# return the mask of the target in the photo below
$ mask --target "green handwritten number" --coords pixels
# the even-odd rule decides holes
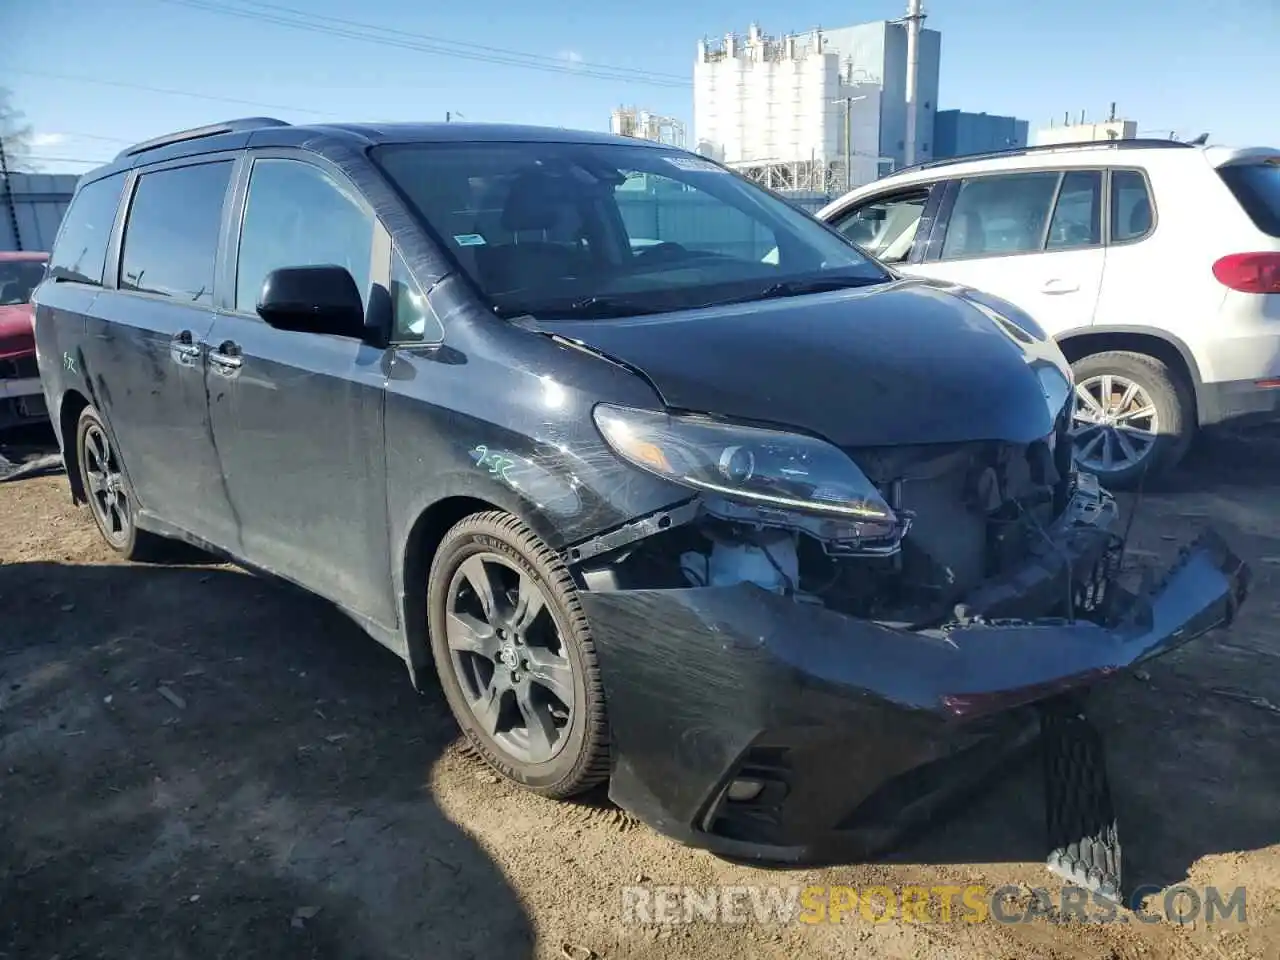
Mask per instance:
[[[470,452],[477,466],[487,466],[490,474],[501,476],[503,480],[509,483],[513,482],[509,472],[516,464],[515,459],[491,451],[484,445],[478,445]]]

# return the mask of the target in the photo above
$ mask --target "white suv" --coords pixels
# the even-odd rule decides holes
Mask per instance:
[[[959,283],[994,294],[1026,310],[1056,339],[1073,366],[1076,380],[1075,444],[1078,462],[1113,487],[1133,486],[1142,475],[1169,468],[1182,457],[1198,427],[1260,420],[1280,415],[1280,150],[1206,147],[1170,141],[1128,140],[1033,148],[919,164],[855,190],[820,210],[818,216],[901,273]]]

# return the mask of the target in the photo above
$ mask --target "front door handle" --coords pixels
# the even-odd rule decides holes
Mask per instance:
[[[1080,289],[1078,282],[1059,278],[1055,278],[1046,281],[1041,289],[1042,293],[1049,295],[1063,294],[1076,292]]]
[[[236,370],[243,364],[240,346],[232,341],[228,340],[223,342],[214,350],[210,350],[207,357],[212,363],[224,371],[229,372]]]

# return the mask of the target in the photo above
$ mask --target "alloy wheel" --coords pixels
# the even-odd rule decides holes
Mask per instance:
[[[511,756],[525,763],[543,763],[555,757],[564,748],[572,722],[575,705],[573,669],[543,587],[528,573],[503,556],[487,551],[470,555],[453,575],[447,598],[445,630],[451,662],[469,708],[484,734]]]
[[[84,477],[90,506],[105,537],[117,547],[128,541],[133,521],[133,509],[126,482],[117,457],[103,428],[97,423],[92,423],[85,429],[83,441]]]
[[[1147,459],[1156,448],[1160,425],[1157,409],[1148,391],[1140,383],[1118,374],[1100,374],[1077,382],[1071,431],[1077,463],[1088,470],[1108,473],[1133,467]]]

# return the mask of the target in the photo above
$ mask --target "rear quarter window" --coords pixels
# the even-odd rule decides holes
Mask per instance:
[[[1258,229],[1272,237],[1280,237],[1280,162],[1272,162],[1229,166],[1218,169],[1219,175]]]
[[[49,276],[54,279],[97,285],[101,285],[107,250],[125,179],[122,173],[83,185],[77,192],[65,216],[50,259]]]

